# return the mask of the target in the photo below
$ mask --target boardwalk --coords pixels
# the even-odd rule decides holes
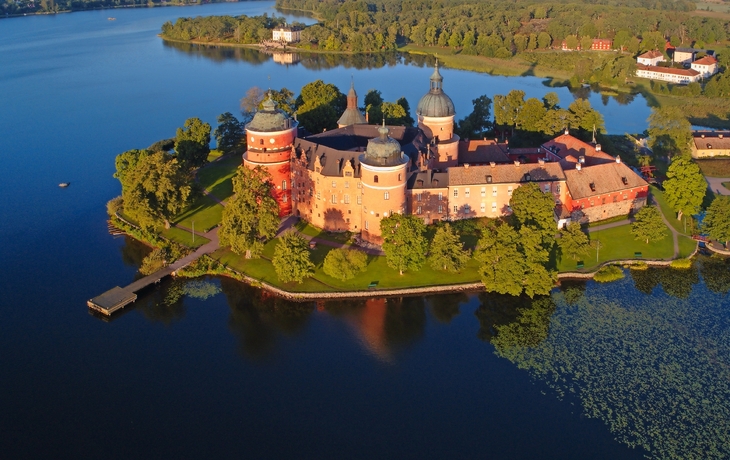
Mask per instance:
[[[193,252],[170,265],[152,274],[138,280],[125,287],[121,287],[117,286],[102,294],[89,300],[87,303],[88,307],[105,315],[110,315],[116,311],[133,302],[137,299],[137,292],[145,288],[158,282],[181,268],[186,266],[203,255],[211,253],[218,249],[219,245],[217,233],[217,228],[216,228],[203,235],[210,241]]]

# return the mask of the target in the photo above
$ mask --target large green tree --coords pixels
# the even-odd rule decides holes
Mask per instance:
[[[677,214],[677,219],[681,220],[684,214],[692,215],[698,212],[706,194],[707,184],[698,165],[687,155],[682,155],[674,158],[668,168],[667,173],[667,179],[663,184],[665,191],[665,197],[668,203]]]
[[[177,159],[163,152],[159,152],[141,157],[133,169],[126,171],[124,178],[125,183],[122,193],[125,214],[138,222],[141,227],[148,229],[157,228],[162,222],[166,228],[170,228],[170,220],[186,206],[191,195],[191,188],[188,182],[188,177],[180,167]]]
[[[148,150],[142,150],[134,149],[122,153],[116,156],[115,161],[116,171],[113,176],[119,180],[123,189],[127,186],[128,180],[128,173],[134,170],[140,160],[149,156],[151,152]]]
[[[298,119],[301,125],[311,133],[319,133],[327,129],[332,129],[337,128],[337,121],[346,108],[346,96],[333,84],[329,83],[325,83],[320,79],[305,85],[296,100]]]
[[[251,169],[241,166],[232,181],[233,185],[234,196],[229,199],[223,211],[222,220],[218,234],[221,246],[230,246],[233,252],[240,254],[245,254],[246,258],[257,257],[263,249],[263,241],[271,238],[275,235],[279,225],[278,205],[271,192],[272,188],[270,175],[262,168]]]
[[[194,168],[202,166],[206,162],[207,157],[210,152],[211,126],[207,123],[202,122],[198,117],[190,118],[185,121],[184,127],[177,129],[175,148],[176,155],[182,167],[187,168]]]
[[[338,248],[330,251],[326,256],[323,263],[323,271],[328,275],[334,278],[342,280],[346,280],[354,278],[357,274],[365,270],[367,263],[367,254],[362,251],[351,249]]]
[[[449,224],[445,225],[437,229],[429,248],[429,255],[428,260],[433,269],[453,272],[460,272],[470,258],[470,252],[464,249],[459,234],[452,229]]]
[[[711,237],[720,241],[724,241],[726,246],[730,237],[730,196],[717,196],[712,202],[708,208],[702,223],[704,231]]]
[[[314,271],[314,265],[311,260],[307,240],[291,229],[283,233],[277,243],[272,260],[273,265],[280,281],[285,283],[292,282],[301,283],[304,279],[313,275]]]
[[[690,141],[692,140],[691,125],[685,116],[680,107],[672,106],[655,109],[648,118],[649,126],[648,130],[649,138],[649,145],[655,154],[671,157],[678,154],[684,154],[689,153],[690,145]]]
[[[662,219],[660,210],[655,206],[645,206],[636,214],[635,219],[631,226],[631,232],[637,240],[644,240],[647,244],[651,241],[659,241],[663,239],[667,236],[667,228]]]
[[[384,242],[382,246],[386,256],[387,264],[392,268],[398,270],[401,275],[407,270],[419,271],[426,257],[427,241],[424,235],[426,228],[422,220],[415,216],[409,216],[395,213],[381,220],[381,232]]]
[[[459,121],[455,131],[462,139],[479,139],[492,129],[491,116],[491,106],[492,102],[490,98],[484,95],[472,100],[473,107],[473,111],[463,119]]]
[[[525,92],[521,90],[512,90],[506,95],[495,95],[494,102],[494,114],[495,124],[503,126],[508,126],[515,127],[517,120],[518,114],[524,103]]]
[[[580,223],[576,222],[571,222],[562,230],[560,239],[558,240],[558,244],[563,254],[564,254],[576,261],[581,254],[585,254],[590,248],[590,242],[588,237],[582,230]]]
[[[512,219],[516,229],[520,230],[524,227],[528,227],[532,228],[540,234],[541,245],[548,251],[555,242],[555,235],[557,232],[557,225],[554,212],[555,205],[552,194],[541,191],[540,186],[535,182],[530,182],[515,189],[510,200],[510,206],[513,212]]]
[[[233,115],[229,111],[218,116],[217,120],[219,124],[214,133],[216,140],[218,149],[227,152],[240,145],[245,138],[245,132],[244,125]]]

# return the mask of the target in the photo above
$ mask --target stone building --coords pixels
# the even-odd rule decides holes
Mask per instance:
[[[720,156],[730,156],[730,131],[694,131],[692,142],[690,143],[691,151],[692,158],[702,158]]]
[[[437,61],[433,74],[430,78],[430,89],[420,100],[416,110],[418,126],[427,138],[431,140],[430,150],[433,154],[430,166],[437,169],[458,165],[459,136],[454,133],[454,125],[455,111],[453,102],[450,97],[443,92],[443,78],[440,73]]]

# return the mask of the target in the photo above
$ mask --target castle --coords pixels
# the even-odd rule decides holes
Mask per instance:
[[[263,166],[272,177],[272,193],[278,202],[281,217],[293,214],[326,231],[348,231],[360,234],[364,240],[377,244],[382,242],[380,221],[394,213],[418,215],[426,224],[475,217],[496,217],[512,213],[508,203],[514,190],[525,183],[536,182],[543,192],[552,194],[555,202],[556,227],[561,227],[569,221],[593,222],[633,212],[646,204],[649,184],[619,159],[602,151],[600,145],[585,143],[567,132],[536,148],[510,149],[508,141],[488,140],[462,140],[454,132],[454,103],[443,90],[443,80],[437,64],[431,77],[429,91],[420,99],[416,111],[418,127],[369,125],[357,108],[357,95],[353,85],[348,91],[347,108],[338,122],[339,128],[317,134],[298,137],[298,123],[279,110],[272,100],[268,99],[246,127],[248,149],[243,156],[244,165],[250,167]]]

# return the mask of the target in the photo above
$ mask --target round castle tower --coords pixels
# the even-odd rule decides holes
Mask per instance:
[[[272,193],[279,206],[279,216],[281,217],[291,214],[292,210],[291,195],[291,176],[290,159],[298,124],[279,109],[269,93],[269,98],[263,103],[263,109],[257,112],[250,123],[245,126],[248,150],[243,154],[243,164],[247,167],[253,169],[258,166],[262,166],[271,175],[272,183]]]
[[[450,97],[442,91],[443,79],[440,73],[437,60],[433,74],[430,78],[430,90],[420,100],[416,110],[418,126],[424,133],[436,145],[435,150],[436,155],[432,167],[445,167],[458,165],[458,135],[453,134],[454,126],[455,111],[453,102]]]
[[[394,139],[388,136],[389,130],[384,125],[378,129],[379,136],[368,141],[366,152],[358,157],[361,167],[362,199],[362,236],[365,240],[378,244],[382,243],[380,220],[394,213],[404,213],[406,208],[406,187],[408,158],[402,153],[400,144]]]

